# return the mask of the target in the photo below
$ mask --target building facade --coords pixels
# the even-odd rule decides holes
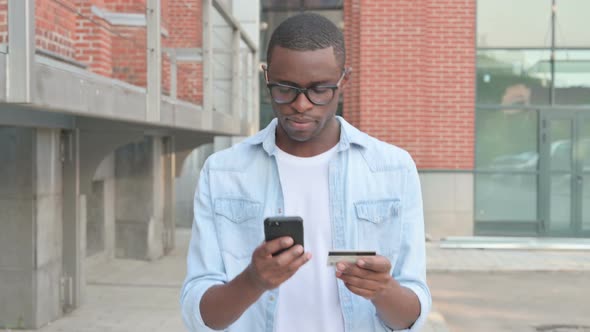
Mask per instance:
[[[196,149],[213,144],[221,136],[246,136],[258,131],[258,50],[259,8],[257,4],[225,0],[0,0],[0,328],[38,328],[84,303],[85,267],[114,257],[132,259],[155,260],[174,248],[174,231],[177,219],[175,195],[179,174],[185,173],[185,159]]]
[[[421,176],[425,207],[426,231],[435,238],[457,235],[486,235],[552,237],[590,237],[590,38],[587,33],[590,23],[586,18],[590,3],[583,0],[460,0],[376,1],[344,0],[344,29],[353,76],[344,98],[344,116],[361,129],[379,138],[407,149],[416,160]]]
[[[590,23],[586,18],[590,3],[584,0],[411,0],[311,0],[271,1],[262,1],[262,19],[268,26],[261,39],[268,40],[271,30],[285,18],[298,12],[313,11],[326,16],[343,29],[347,46],[347,63],[353,68],[352,77],[345,89],[341,114],[350,122],[367,133],[408,150],[416,161],[421,177],[424,200],[426,231],[433,238],[480,235],[549,237],[590,237],[590,38],[587,33]],[[263,126],[271,117],[270,99],[263,89],[261,96]]]

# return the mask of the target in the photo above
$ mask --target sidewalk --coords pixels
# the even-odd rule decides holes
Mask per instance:
[[[167,256],[155,262],[118,259],[110,262],[88,267],[87,274],[86,303],[66,316],[41,328],[36,332],[105,332],[186,331],[181,319],[178,301],[180,288],[185,275],[186,253],[191,230],[177,229],[176,249]],[[422,332],[448,332],[444,319],[438,312],[432,312],[426,325]]]
[[[520,271],[537,272],[582,271],[590,271],[590,251],[558,250],[527,250],[521,249],[517,250],[507,249],[446,249],[440,248],[440,242],[427,242],[426,246],[427,252],[427,266],[428,272],[450,272],[465,271],[488,272],[502,272],[506,271],[516,272]]]
[[[132,260],[117,260],[92,266],[87,269],[86,303],[70,314],[38,330],[38,332],[119,332],[152,331],[185,331],[180,315],[178,300],[180,288],[185,275],[186,251],[191,231],[181,228],[177,233],[177,248],[167,256],[155,262],[148,262]],[[479,272],[538,271],[590,271],[590,256],[587,251],[502,250],[474,249],[442,249],[439,242],[428,242],[427,247],[428,273],[443,273],[465,271]],[[434,308],[422,332],[449,332],[444,317]]]

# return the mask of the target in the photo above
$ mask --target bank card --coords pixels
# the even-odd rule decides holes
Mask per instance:
[[[336,263],[340,262],[344,262],[355,263],[359,258],[367,256],[375,256],[377,252],[373,251],[349,250],[335,250],[333,251],[329,251],[327,264],[330,266],[336,265]]]

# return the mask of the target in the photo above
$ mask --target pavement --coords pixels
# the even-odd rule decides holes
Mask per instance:
[[[185,331],[180,315],[180,310],[178,302],[180,288],[185,275],[186,253],[191,230],[178,228],[176,241],[177,247],[170,254],[154,262],[118,259],[106,262],[91,263],[86,270],[87,280],[86,301],[82,306],[65,316],[37,330],[37,332],[119,332],[152,331]],[[456,289],[457,299],[461,299],[460,294],[466,294],[460,289],[465,286],[464,280],[482,283],[481,277],[488,275],[505,276],[504,284],[500,283],[497,290],[489,294],[481,294],[480,300],[498,294],[503,285],[511,285],[515,273],[533,274],[542,273],[584,273],[581,278],[590,277],[590,256],[587,251],[515,250],[442,249],[439,242],[427,242],[428,277],[434,300],[433,309],[422,332],[447,332],[452,331],[446,317],[452,318],[454,330],[461,331],[462,313],[465,307],[458,306],[446,291]],[[474,297],[467,296],[461,304],[469,303]],[[471,326],[464,331],[480,331]],[[495,282],[501,279],[495,278],[484,282]],[[554,301],[558,293],[546,301]],[[573,285],[579,285],[569,280],[565,280]],[[505,331],[500,328],[489,331]],[[518,277],[524,281],[529,277]],[[492,289],[487,286],[481,289]]]

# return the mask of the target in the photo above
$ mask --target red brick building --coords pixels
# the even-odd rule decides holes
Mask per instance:
[[[270,23],[263,39],[286,17],[302,11],[313,11],[326,16],[343,29],[346,41],[348,64],[354,71],[344,93],[341,114],[354,125],[373,136],[408,150],[419,167],[423,191],[426,232],[435,238],[457,235],[485,235],[551,237],[590,237],[590,55],[589,22],[584,13],[590,12],[590,2],[583,0],[300,0],[279,1],[262,1],[262,21]],[[266,95],[262,95],[263,120],[269,112]]]
[[[258,72],[255,66],[258,52],[259,8],[257,4],[228,0],[0,0],[0,281],[0,329],[38,328],[78,307],[85,301],[86,269],[96,263],[119,258],[142,260],[157,260],[175,247],[175,225],[191,225],[192,215],[178,213],[177,192],[180,200],[192,202],[198,168],[194,159],[214,149],[229,146],[232,141],[226,137],[250,135],[258,130]]]
[[[345,0],[343,18],[349,65],[353,68],[353,75],[344,95],[343,116],[360,129],[378,138],[408,150],[415,160],[420,171],[423,184],[427,232],[435,236],[472,234],[471,206],[469,195],[457,197],[459,193],[472,190],[472,171],[474,167],[475,125],[475,62],[476,58],[475,41],[475,1],[469,0],[369,1]]]

